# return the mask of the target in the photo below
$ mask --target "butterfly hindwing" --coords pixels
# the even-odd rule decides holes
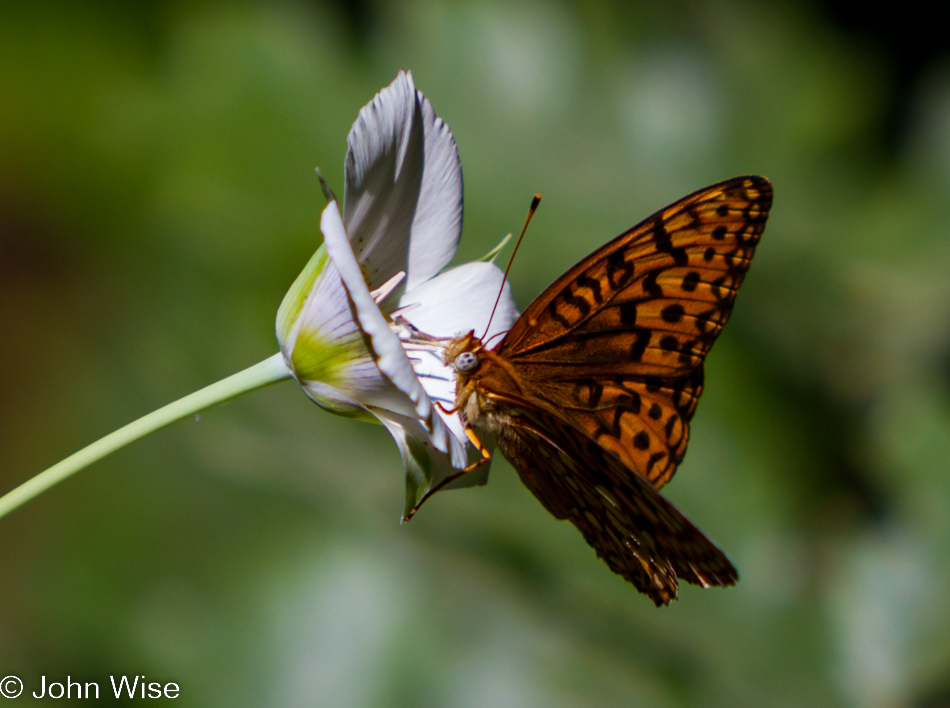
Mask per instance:
[[[510,424],[499,434],[499,446],[516,468],[527,487],[554,516],[571,521],[611,569],[629,581],[658,605],[667,604],[677,596],[677,578],[703,587],[733,585],[738,577],[737,571],[723,552],[645,480],[628,469],[620,460],[557,416],[541,410],[519,408],[513,401],[502,405]]]

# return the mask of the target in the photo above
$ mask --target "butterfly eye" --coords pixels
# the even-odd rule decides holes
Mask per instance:
[[[478,357],[475,353],[468,351],[459,354],[455,361],[455,368],[457,372],[467,373],[472,371],[478,367],[479,363]]]

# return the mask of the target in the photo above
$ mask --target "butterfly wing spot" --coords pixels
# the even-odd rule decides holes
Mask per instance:
[[[599,305],[603,303],[603,298],[601,290],[601,281],[582,274],[578,279],[576,283],[579,288],[586,288],[590,291],[595,303]]]
[[[560,324],[565,328],[569,328],[572,326],[572,322],[558,310],[557,301],[552,301],[548,307],[548,313],[552,319]]]
[[[679,323],[683,318],[686,312],[683,303],[678,302],[665,306],[661,311],[661,317],[664,321],[672,324]]]
[[[629,349],[629,356],[632,361],[642,361],[647,351],[652,335],[651,330],[643,328],[633,329],[631,333],[634,339]]]
[[[631,327],[635,325],[637,321],[638,303],[632,300],[629,300],[621,303],[617,306],[620,323],[622,327]]]
[[[625,287],[634,274],[634,265],[626,259],[623,252],[618,250],[613,253],[607,258],[606,267],[606,277],[609,289],[613,292]]]
[[[654,469],[657,463],[658,463],[668,456],[667,452],[662,451],[651,454],[647,461],[644,474],[647,479],[653,481],[654,477]],[[655,486],[659,487],[661,485],[657,484]]]
[[[650,436],[643,430],[642,430],[633,437],[633,444],[636,449],[641,450],[649,449],[650,445]]]
[[[586,317],[590,312],[592,308],[591,303],[584,297],[571,293],[565,293],[562,297],[565,304],[577,310],[579,319]]]
[[[658,279],[660,275],[660,271],[654,271],[647,274],[643,279],[641,289],[646,298],[653,299],[663,298],[664,293],[663,289],[658,283]]]
[[[673,413],[668,417],[664,431],[667,438],[670,439],[674,438],[674,435],[681,425],[681,419],[677,414]],[[661,416],[657,416],[659,419]]]
[[[700,281],[701,276],[699,271],[693,270],[687,273],[683,278],[680,284],[680,287],[683,291],[691,293],[695,291]]]

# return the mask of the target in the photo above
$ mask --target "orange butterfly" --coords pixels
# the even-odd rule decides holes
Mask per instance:
[[[734,585],[739,575],[727,556],[658,491],[672,476],[685,453],[691,419],[703,386],[703,360],[730,315],[734,300],[764,228],[772,202],[770,181],[757,175],[729,179],[696,192],[663,209],[582,260],[535,299],[494,349],[488,350],[472,332],[452,340],[445,348],[444,359],[457,373],[456,406],[468,434],[487,460],[490,456],[480,439],[493,437],[526,485],[554,517],[571,521],[608,566],[661,606],[678,597],[678,578],[703,587]]]

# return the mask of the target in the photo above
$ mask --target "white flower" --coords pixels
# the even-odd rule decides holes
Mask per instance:
[[[324,242],[288,291],[277,314],[277,337],[286,363],[310,399],[333,413],[382,422],[394,437],[403,457],[407,484],[406,516],[432,491],[480,456],[466,437],[457,415],[445,415],[432,401],[454,407],[455,379],[436,351],[416,346],[404,338],[409,332],[399,319],[433,337],[449,337],[472,330],[487,337],[510,328],[516,314],[507,283],[488,332],[489,315],[504,280],[500,269],[489,263],[471,263],[440,273],[457,250],[462,220],[462,188],[461,167],[452,133],[413,84],[410,74],[402,72],[362,110],[348,137],[343,215],[334,199],[320,218]],[[446,484],[446,488],[485,483],[488,465]]]

